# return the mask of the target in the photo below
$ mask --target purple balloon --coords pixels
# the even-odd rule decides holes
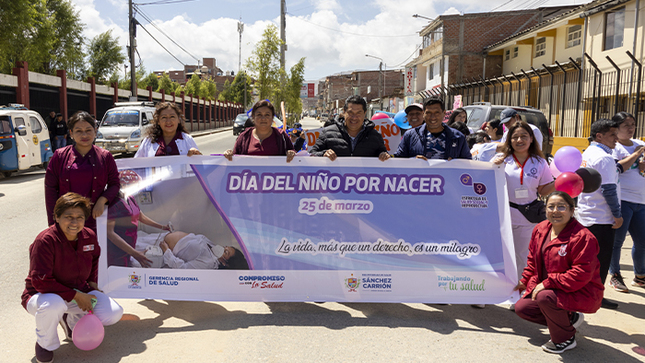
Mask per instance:
[[[564,146],[557,151],[554,157],[554,162],[558,170],[563,173],[566,172],[574,172],[581,167],[582,160],[582,156],[579,150],[572,146]]]
[[[81,318],[74,327],[72,335],[72,340],[77,347],[82,350],[92,350],[99,346],[103,340],[104,336],[104,328],[100,320],[95,315],[90,312]]]

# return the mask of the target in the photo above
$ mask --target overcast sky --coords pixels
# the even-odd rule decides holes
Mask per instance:
[[[288,48],[286,55],[287,69],[302,57],[306,57],[305,79],[314,80],[343,71],[378,69],[379,60],[364,56],[369,54],[382,58],[388,69],[400,68],[416,54],[421,42],[418,32],[429,22],[425,19],[411,17],[415,13],[431,18],[444,14],[470,13],[534,8],[538,6],[579,5],[589,2],[584,0],[454,0],[450,1],[400,0],[287,0],[287,15],[286,36]],[[195,59],[181,49],[147,22],[144,15],[153,21],[155,25],[196,58],[210,57],[216,58],[218,67],[225,71],[238,71],[239,39],[237,24],[240,19],[245,24],[242,40],[242,67],[268,24],[279,25],[280,0],[136,0],[143,13],[136,16],[137,20],[165,47],[185,64],[196,64]],[[85,36],[91,38],[109,29],[117,36],[125,49],[128,39],[128,0],[72,0],[79,11],[85,26]],[[142,62],[147,71],[183,69],[183,65],[163,50],[143,29],[137,31],[137,45]]]

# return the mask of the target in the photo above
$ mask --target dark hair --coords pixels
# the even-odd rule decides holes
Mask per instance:
[[[488,121],[488,127],[489,125],[492,129],[496,129],[497,130],[496,133],[497,136],[502,136],[504,132],[503,129],[500,119],[493,119],[495,120]]]
[[[227,265],[220,265],[219,269],[228,269],[245,270],[249,270],[248,263],[244,255],[240,250],[236,248],[231,246],[235,250],[235,254],[227,260]]]
[[[470,135],[470,131],[467,125],[463,122],[455,122],[448,126],[459,131],[466,136]]]
[[[262,107],[266,107],[270,109],[272,113],[272,116],[275,117],[276,113],[274,105],[269,101],[267,100],[262,100],[257,102],[253,105],[251,113],[251,117],[253,117],[258,109]]]
[[[155,112],[153,116],[152,125],[147,128],[146,136],[150,138],[153,142],[157,140],[163,136],[163,131],[159,124],[159,120],[161,112],[169,108],[175,111],[179,120],[177,131],[184,133],[186,133],[185,123],[185,119],[182,113],[180,108],[173,102],[161,102],[156,105]]]
[[[353,104],[358,104],[362,106],[364,112],[368,111],[367,110],[367,105],[365,99],[358,95],[352,95],[346,99],[345,104],[343,107],[343,110],[346,111],[348,107],[348,104],[352,103]]]
[[[470,149],[476,144],[483,143],[487,143],[491,141],[491,140],[490,136],[483,131],[479,130],[474,133],[472,133],[466,136],[466,140],[468,144]]]
[[[439,98],[438,98],[433,97],[428,99],[424,102],[423,106],[424,112],[427,107],[428,107],[435,104],[439,104],[442,111],[445,111],[445,108],[443,100]]]
[[[590,130],[589,142],[595,141],[596,137],[598,133],[604,134],[612,128],[616,128],[619,126],[615,121],[607,119],[599,119],[592,123]]]
[[[448,125],[449,126],[455,128],[451,125],[455,122],[456,117],[462,113],[466,113],[466,117],[467,115],[466,110],[462,108],[458,108],[454,110],[453,110],[451,114],[447,123]]]
[[[75,125],[79,122],[84,121],[90,124],[95,130],[97,127],[96,122],[94,118],[92,118],[90,114],[84,111],[78,111],[75,113],[68,119],[67,124],[68,130],[72,131]]]
[[[545,204],[548,203],[548,202],[551,197],[558,196],[564,199],[566,203],[567,203],[572,210],[575,209],[575,202],[573,198],[568,194],[562,191],[555,191],[551,193],[545,198]]]
[[[510,156],[514,151],[512,145],[512,136],[515,131],[520,128],[524,129],[528,133],[532,140],[530,145],[528,151],[530,157],[537,157],[544,158],[539,146],[534,135],[533,131],[527,122],[520,120],[511,125],[508,131],[506,140],[503,146],[502,153],[503,151],[503,158]]]
[[[466,140],[469,149],[473,149],[472,148],[477,142],[477,134],[470,134],[466,136]]]
[[[81,208],[85,216],[85,220],[89,218],[91,211],[91,203],[89,199],[78,194],[73,192],[69,192],[58,198],[55,204],[54,209],[54,216],[59,217],[67,210],[71,208]]]
[[[627,112],[623,111],[617,113],[613,116],[611,120],[615,122],[617,122],[616,123],[618,127],[629,118],[632,118],[636,123],[636,118],[631,114]]]

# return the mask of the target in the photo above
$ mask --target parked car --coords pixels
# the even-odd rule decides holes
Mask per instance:
[[[242,113],[237,115],[234,121],[233,130],[233,135],[236,136],[243,132],[246,127],[249,127],[246,125],[247,121],[251,122],[249,117],[246,113]]]
[[[490,121],[495,119],[499,119],[501,112],[506,108],[512,108],[518,112],[523,120],[538,127],[543,135],[543,139],[542,152],[548,159],[551,155],[554,140],[552,131],[544,114],[539,110],[531,107],[515,106],[493,105],[487,102],[477,102],[472,105],[463,106],[467,113],[467,126],[475,130],[479,130],[484,122]]]
[[[10,104],[7,106],[0,106],[0,171],[6,178],[16,171],[29,169],[33,166],[39,166],[46,167],[53,154],[49,137],[49,132],[46,124],[38,113],[28,109],[21,104]]]
[[[138,150],[146,129],[152,120],[155,111],[154,102],[116,102],[114,108],[108,109],[100,123],[95,144],[109,151],[114,154],[118,153],[135,154]]]
[[[329,117],[329,114],[327,113],[322,113],[318,116],[318,120],[321,120],[323,122],[327,121]]]

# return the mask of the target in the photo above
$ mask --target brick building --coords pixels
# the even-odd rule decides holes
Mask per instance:
[[[319,91],[322,101],[319,105],[322,111],[329,111],[343,107],[345,99],[352,95],[359,95],[364,98],[369,103],[378,99],[380,92],[382,97],[379,101],[386,100],[392,97],[402,97],[404,81],[402,70],[384,70],[383,72],[377,71],[357,71],[342,73],[326,77],[325,80],[319,83]]]
[[[543,21],[569,10],[574,7],[552,7],[527,10],[449,15],[443,15],[430,22],[420,33],[422,40],[422,48],[418,57],[405,66],[413,69],[412,94],[406,94],[408,103],[421,100],[434,94],[439,95],[442,89],[453,84],[469,81],[474,78],[495,76],[501,74],[502,57],[484,57],[484,48],[509,36],[534,26]]]
[[[164,72],[167,72],[171,80],[180,84],[183,85],[190,79],[195,72],[203,79],[212,78],[223,75],[223,71],[218,67],[216,65],[216,58],[203,58],[201,65],[184,65],[184,70],[156,71],[152,72],[160,78]],[[218,89],[220,89],[218,85]],[[223,87],[223,80],[222,85]]]

